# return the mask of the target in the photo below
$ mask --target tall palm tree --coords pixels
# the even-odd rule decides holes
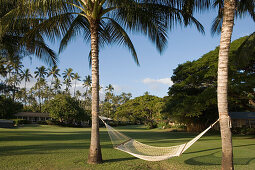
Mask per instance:
[[[39,67],[36,67],[36,71],[34,72],[35,76],[35,78],[39,78],[37,79],[39,94],[38,92],[39,102],[39,109],[41,113],[41,85],[45,83],[42,82],[45,82],[45,75],[47,75],[46,68],[43,66]]]
[[[25,107],[26,105],[26,97],[27,99],[26,92],[26,83],[29,82],[30,82],[30,78],[34,78],[33,77],[31,74],[29,69],[26,69],[23,71],[22,72],[20,79],[25,81],[25,93],[24,98],[25,96],[24,102],[25,100]]]
[[[92,84],[91,76],[89,75],[87,75],[83,81],[83,85],[82,83],[83,87],[87,88],[86,89],[86,91],[90,89],[88,88],[91,88],[91,82]]]
[[[229,124],[231,120],[230,119],[228,111],[228,100],[227,96],[228,90],[228,63],[229,51],[234,23],[234,18],[240,16],[238,17],[242,17],[245,13],[249,13],[253,20],[255,21],[255,0],[220,0],[222,1],[214,0],[214,7],[218,7],[218,15],[215,19],[212,26],[212,33],[217,32],[221,34],[218,63],[218,70],[217,91],[218,111],[219,113],[220,123],[222,143],[222,169],[227,170],[234,169],[233,162],[232,136]]]
[[[75,73],[73,77],[73,80],[75,80],[74,95],[75,98],[76,94],[75,96],[76,93],[76,82],[81,80],[79,79],[81,78],[78,73]]]
[[[110,83],[107,87],[106,85],[106,90],[105,88],[106,91],[111,93],[112,91],[113,93],[114,88]]]
[[[59,71],[61,70],[59,69],[58,68],[55,64],[51,69],[48,69],[48,77],[52,76],[52,79],[50,85],[50,90],[53,82],[53,78],[54,79],[56,80],[59,75],[60,77]]]
[[[69,87],[71,86],[71,80],[72,80],[74,76],[73,69],[71,68],[69,68],[65,70],[62,74],[65,81],[64,80],[64,84],[66,84],[66,92],[69,91]]]
[[[53,85],[55,92],[56,95],[58,90],[59,90],[59,88],[60,90],[62,85],[59,79],[57,77],[53,83],[54,87]]]
[[[154,42],[160,52],[166,47],[167,37],[167,28],[173,29],[174,25],[180,23],[186,26],[194,23],[199,31],[203,31],[203,27],[201,25],[192,15],[192,9],[187,8],[187,1],[178,1],[146,0],[142,1],[130,0],[67,0],[69,1],[58,0],[50,1],[46,4],[44,0],[31,1],[27,3],[20,0],[20,9],[31,9],[27,11],[25,10],[22,11],[27,15],[37,16],[34,14],[48,18],[45,22],[44,20],[30,32],[30,36],[34,38],[38,31],[53,40],[53,36],[57,36],[64,35],[59,49],[60,53],[77,34],[83,33],[85,40],[90,41],[91,48],[90,57],[92,72],[92,118],[91,141],[88,163],[100,163],[102,160],[99,137],[98,115],[99,111],[99,48],[101,48],[107,44],[116,44],[126,46],[130,51],[137,65],[139,65],[138,58],[134,47],[128,35],[125,30],[132,32],[141,32]]]

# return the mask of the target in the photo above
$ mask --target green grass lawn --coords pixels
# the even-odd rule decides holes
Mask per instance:
[[[90,137],[90,128],[70,128],[42,125],[25,125],[27,126],[17,128],[9,129],[0,128],[0,169],[76,169],[107,169],[112,170],[131,169],[135,169],[139,170],[144,169],[167,169],[165,170],[174,169],[182,170],[189,169],[220,169],[221,159],[221,143],[219,135],[207,135],[203,137],[186,151],[182,156],[171,158],[169,160],[158,162],[149,162],[141,160],[123,152],[113,149],[105,127],[100,129],[100,133],[102,152],[104,163],[97,165],[90,165],[86,163],[87,161]],[[129,136],[134,138],[141,142],[151,145],[158,146],[168,146],[182,144],[193,138],[196,134],[180,132],[170,132],[167,130],[161,130],[157,129],[151,130],[147,130],[142,126],[127,126],[117,128]],[[234,154],[234,160],[235,168],[249,170],[255,169],[255,136],[233,136]]]

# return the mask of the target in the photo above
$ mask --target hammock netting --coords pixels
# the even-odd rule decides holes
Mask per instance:
[[[174,146],[166,147],[160,147],[152,146],[145,144],[139,142],[127,136],[113,128],[106,123],[105,123],[101,116],[98,117],[102,120],[106,127],[112,143],[114,148],[122,151],[132,155],[138,158],[149,161],[159,161],[168,159],[172,157],[179,156],[185,151],[201,137],[216,124],[219,120],[218,120],[194,138],[188,142],[186,143]]]

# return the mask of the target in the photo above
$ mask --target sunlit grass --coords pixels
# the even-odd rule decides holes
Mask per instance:
[[[101,144],[104,163],[99,165],[90,165],[86,163],[87,161],[90,136],[90,128],[72,128],[42,125],[29,125],[12,129],[6,129],[0,128],[0,169],[87,169],[102,169],[116,170],[123,169],[179,169],[220,169],[221,159],[221,143],[219,135],[207,135],[203,137],[189,149],[182,156],[159,162],[148,162],[136,158],[123,152],[113,149],[109,138],[105,128],[100,129]],[[136,139],[141,142],[156,146],[169,146],[184,143],[196,135],[182,132],[170,132],[167,130],[158,130],[160,129],[147,130],[142,126],[126,126],[117,128],[129,136]],[[233,136],[234,152],[235,169],[255,169],[255,138],[251,136]]]

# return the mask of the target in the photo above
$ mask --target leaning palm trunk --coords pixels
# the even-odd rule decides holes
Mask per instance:
[[[101,163],[102,161],[102,157],[100,144],[99,133],[99,121],[98,117],[99,109],[99,63],[98,54],[99,56],[98,49],[98,32],[99,22],[93,19],[90,19],[91,42],[91,49],[92,69],[92,122],[91,137],[90,150],[89,154],[88,163],[96,164],[97,163]]]
[[[233,164],[233,159],[232,140],[232,136],[230,128],[230,118],[228,112],[228,103],[227,99],[228,83],[228,59],[232,33],[234,23],[235,5],[235,0],[225,0],[224,3],[224,13],[222,27],[220,45],[219,55],[218,68],[218,86],[217,90],[218,104],[218,109],[220,121],[221,134],[222,144],[222,168],[223,170],[227,170],[234,169]]]

